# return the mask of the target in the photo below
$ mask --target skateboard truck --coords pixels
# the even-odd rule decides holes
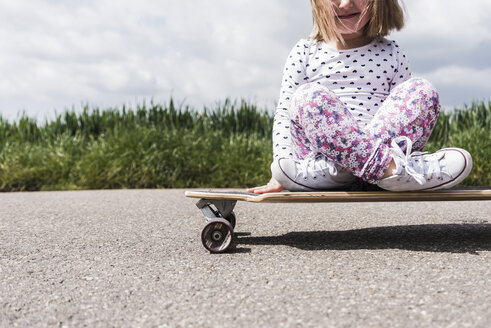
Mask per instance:
[[[221,253],[227,250],[231,244],[233,236],[233,229],[235,228],[236,220],[235,214],[233,210],[237,202],[236,200],[223,200],[201,199],[195,204],[205,216],[205,225],[200,236],[204,247],[213,253]]]
[[[233,210],[237,202],[236,200],[231,201],[229,200],[220,200],[200,199],[195,205],[202,211],[206,218],[206,222],[216,218],[226,218],[234,214]]]

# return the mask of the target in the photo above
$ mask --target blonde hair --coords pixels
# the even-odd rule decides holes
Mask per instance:
[[[378,36],[385,36],[389,34],[391,30],[395,29],[400,30],[404,25],[404,12],[398,0],[369,0],[368,10],[371,14],[370,19],[363,31],[365,35],[371,38]],[[345,42],[336,27],[336,16],[330,0],[310,0],[312,8],[313,24],[313,29],[310,37],[317,41],[339,41],[343,43]]]

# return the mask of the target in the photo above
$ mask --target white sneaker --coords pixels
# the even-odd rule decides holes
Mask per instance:
[[[286,189],[290,191],[302,191],[325,190],[339,188],[349,186],[352,182],[354,178],[353,174],[348,170],[337,165],[322,154],[317,154],[314,158],[310,158],[300,161],[296,161],[289,158],[281,158],[273,162],[271,166],[272,176]]]
[[[458,148],[448,148],[442,149],[432,154],[428,154],[425,152],[415,152],[411,153],[412,147],[412,141],[406,137],[398,137],[393,140],[391,144],[391,150],[396,166],[392,176],[381,180],[377,183],[379,187],[392,191],[407,191],[428,190],[445,189],[453,187],[462,181],[468,176],[472,169],[472,157],[466,150]],[[398,144],[404,140],[407,148],[405,154]]]

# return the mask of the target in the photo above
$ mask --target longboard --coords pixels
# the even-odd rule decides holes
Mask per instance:
[[[236,217],[233,211],[237,201],[242,201],[256,203],[317,203],[321,202],[330,203],[359,202],[397,202],[432,201],[470,201],[491,200],[491,189],[478,187],[432,191],[407,192],[371,191],[333,191],[311,192],[284,192],[261,194],[257,194],[240,191],[219,191],[215,190],[201,191],[186,191],[184,196],[201,199],[195,205],[204,213],[206,220],[201,235],[203,246],[212,253],[219,253],[224,252],[230,247],[236,222]]]

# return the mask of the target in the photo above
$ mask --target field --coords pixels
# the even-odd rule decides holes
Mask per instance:
[[[133,109],[124,107],[111,109],[85,108],[80,112],[68,111],[58,115],[55,119],[39,124],[35,119],[24,116],[12,123],[0,117],[0,191],[20,191],[125,188],[206,188],[219,187],[242,188],[267,182],[270,177],[269,165],[272,157],[271,136],[273,117],[271,112],[258,109],[255,105],[245,101],[225,101],[212,108],[197,111],[187,106],[177,106],[171,99],[168,104],[142,104]],[[427,148],[429,152],[448,146],[465,148],[472,154],[474,162],[473,172],[462,184],[467,185],[491,185],[491,102],[476,102],[469,106],[441,114]]]

